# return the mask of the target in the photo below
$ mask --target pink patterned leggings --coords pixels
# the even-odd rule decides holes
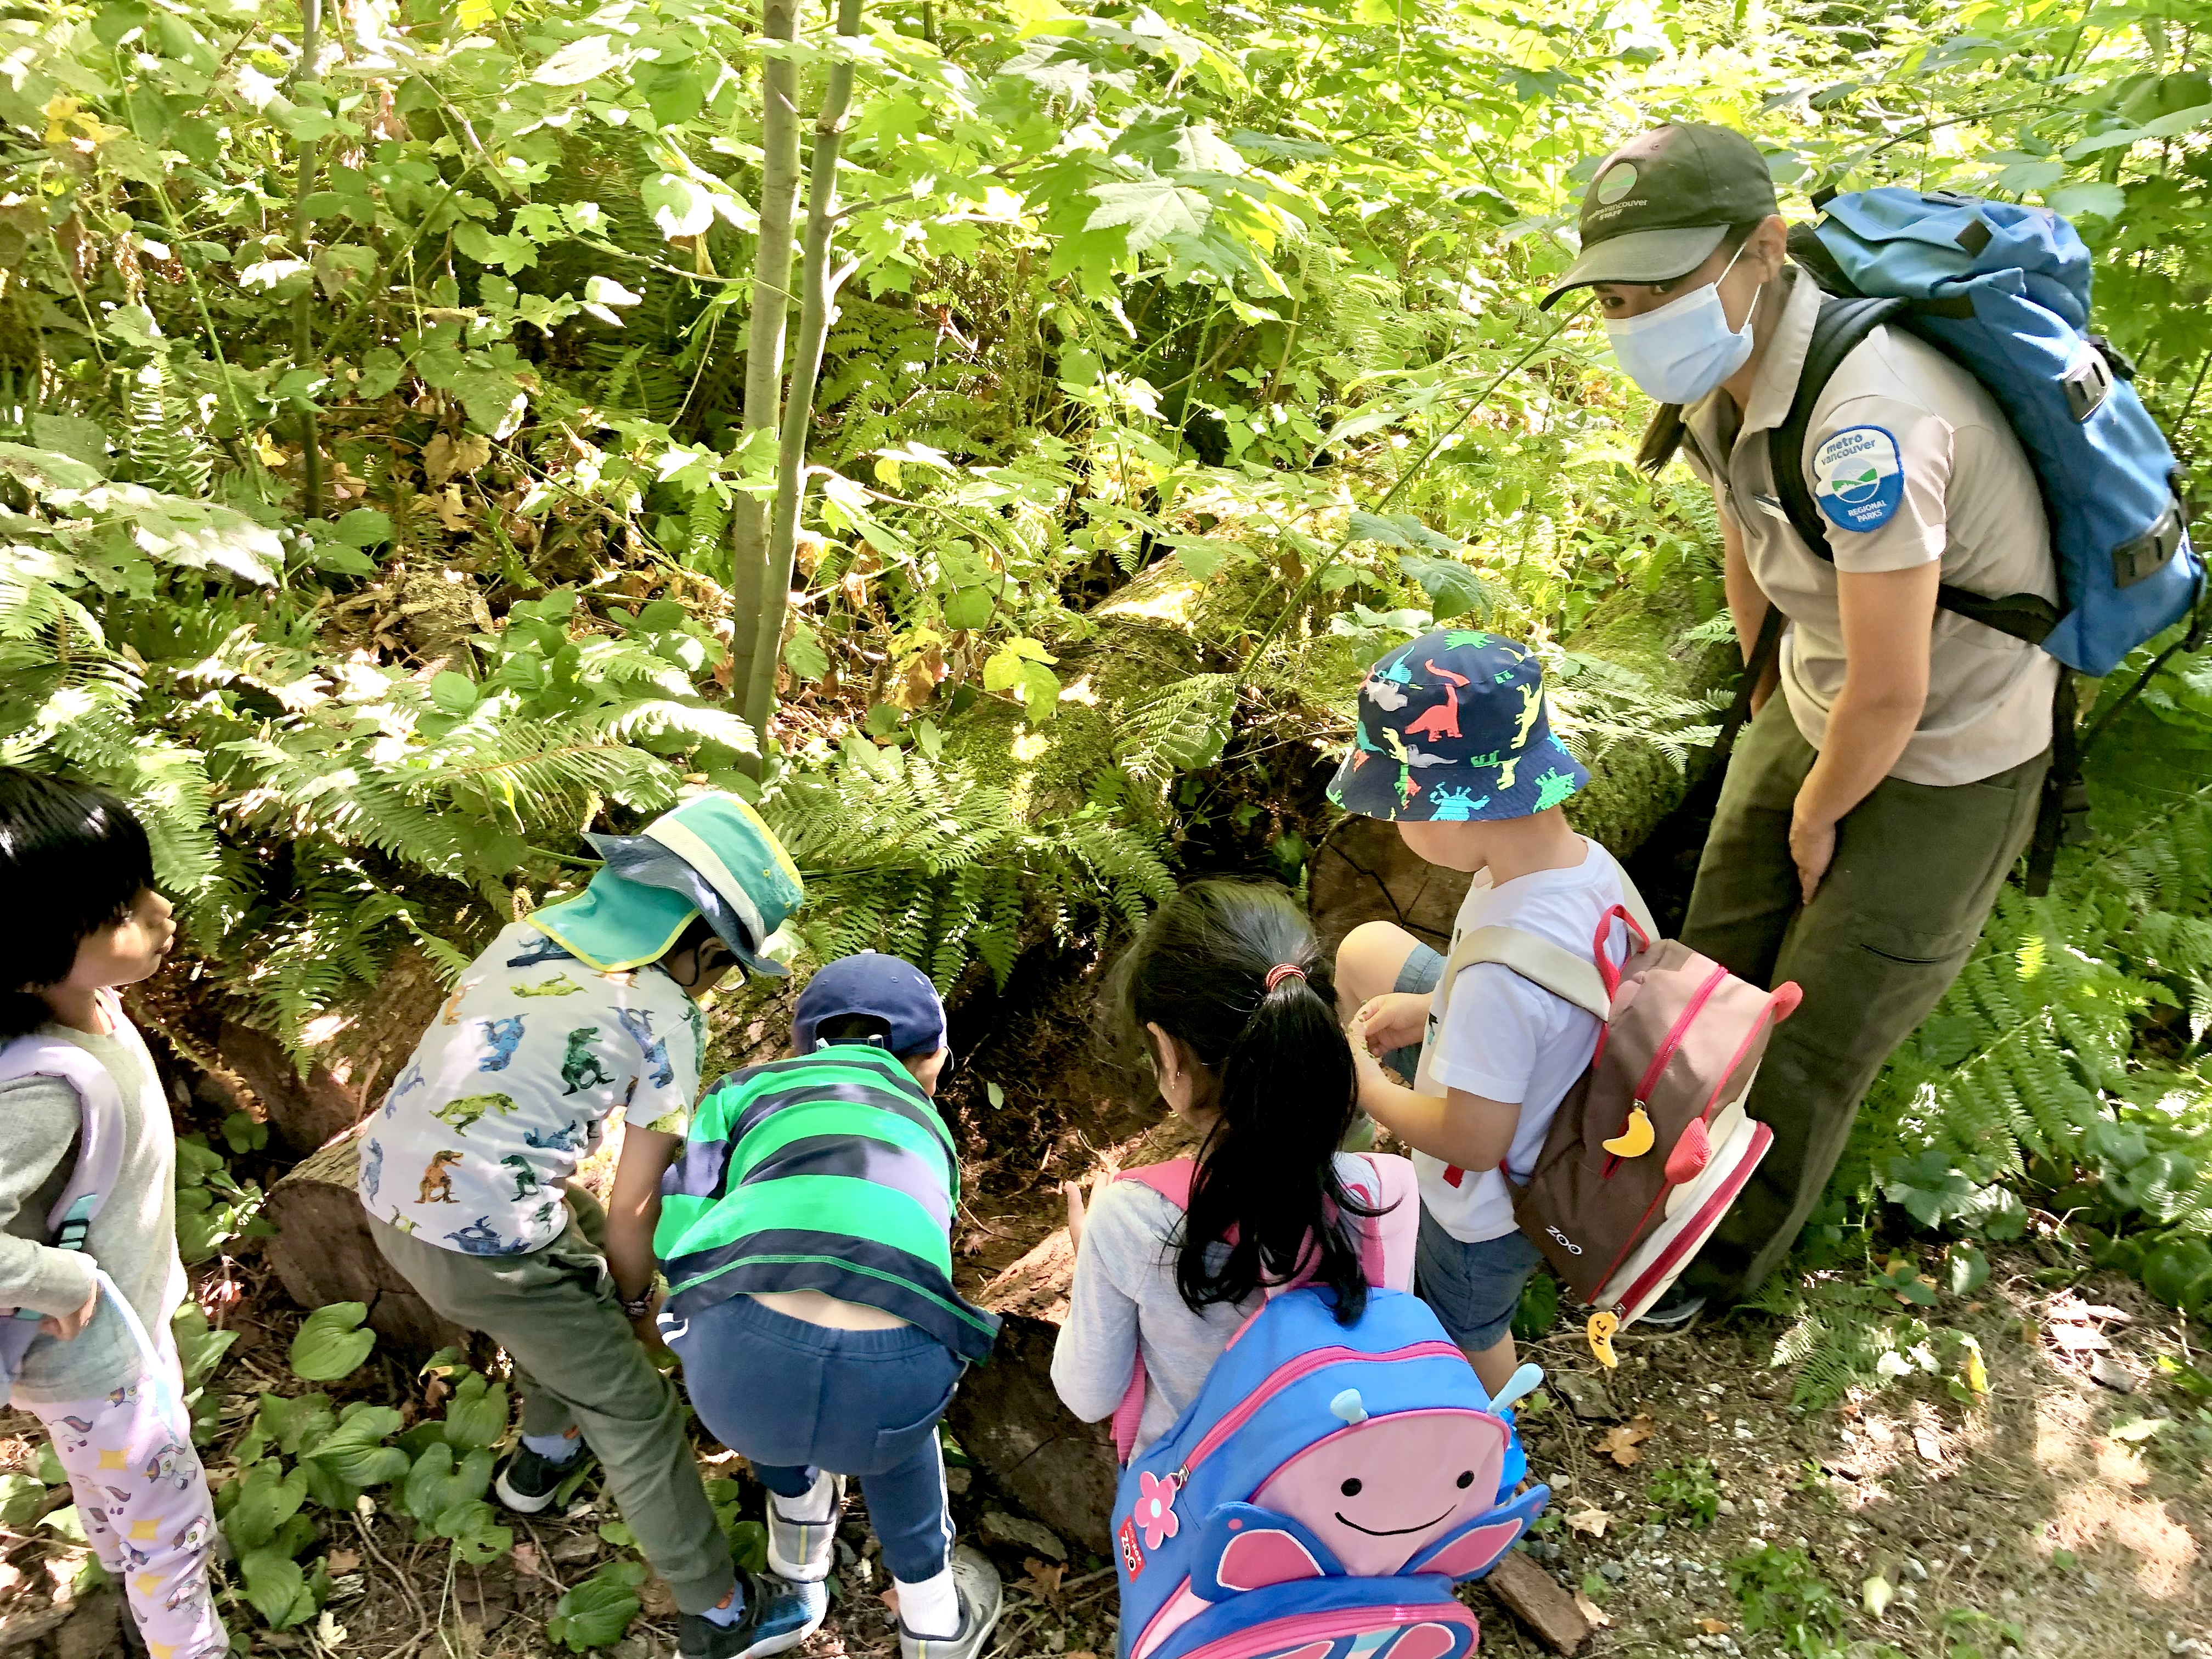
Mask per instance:
[[[18,1402],[42,1419],[72,1486],[88,1541],[103,1566],[123,1583],[133,1616],[154,1659],[209,1659],[227,1650],[228,1633],[215,1608],[207,1571],[216,1527],[204,1470],[191,1443],[190,1424],[174,1403],[180,1395],[174,1352],[165,1339],[161,1347],[171,1374],[162,1388],[148,1375],[95,1400],[55,1403]]]

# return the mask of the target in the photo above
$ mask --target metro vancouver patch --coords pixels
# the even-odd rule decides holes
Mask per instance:
[[[1869,532],[1888,522],[1901,504],[1903,483],[1899,447],[1892,433],[1879,426],[1856,426],[1835,433],[1820,446],[1813,456],[1814,495],[1825,515],[1840,529]]]

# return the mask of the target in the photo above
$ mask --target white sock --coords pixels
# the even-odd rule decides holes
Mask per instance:
[[[769,1496],[777,1517],[794,1524],[824,1525],[833,1518],[836,1501],[836,1479],[830,1471],[819,1470],[807,1492],[791,1498],[772,1492]]]
[[[927,1580],[915,1583],[894,1579],[897,1594],[899,1622],[914,1636],[929,1639],[947,1640],[960,1634],[961,1613],[952,1571],[949,1566]]]

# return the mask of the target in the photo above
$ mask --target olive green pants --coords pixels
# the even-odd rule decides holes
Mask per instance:
[[[2003,882],[2032,835],[2048,754],[1970,785],[1936,787],[1887,777],[1840,823],[1832,864],[1808,906],[1787,842],[1796,795],[1816,758],[1777,693],[1746,728],[1731,758],[1682,929],[1682,941],[1763,988],[1794,980],[1804,992],[1801,1008],[1774,1031],[1747,1107],[1772,1128],[1774,1139],[1765,1160],[1683,1281],[1718,1301],[1754,1291],[1796,1241],[1844,1150],[1862,1098],[1888,1056],[1938,1003],[1968,957]]]
[[[513,1360],[526,1434],[557,1435],[575,1425],[604,1468],[605,1483],[648,1562],[668,1582],[680,1610],[695,1614],[717,1604],[735,1583],[732,1556],[707,1498],[688,1439],[684,1409],[671,1381],[656,1369],[623,1314],[601,1249],[605,1214],[588,1193],[570,1188],[568,1226],[550,1245],[521,1255],[471,1255],[430,1244],[378,1220],[370,1224],[380,1249],[439,1315],[493,1338]]]

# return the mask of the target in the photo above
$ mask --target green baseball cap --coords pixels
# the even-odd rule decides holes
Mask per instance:
[[[1729,128],[1686,122],[1662,126],[1626,143],[1601,161],[1583,196],[1580,217],[1581,253],[1540,302],[1546,309],[1571,289],[1603,283],[1650,283],[1672,281],[1697,269],[1719,247],[1729,228],[1774,216],[1781,211],[1765,157],[1747,137]]]

